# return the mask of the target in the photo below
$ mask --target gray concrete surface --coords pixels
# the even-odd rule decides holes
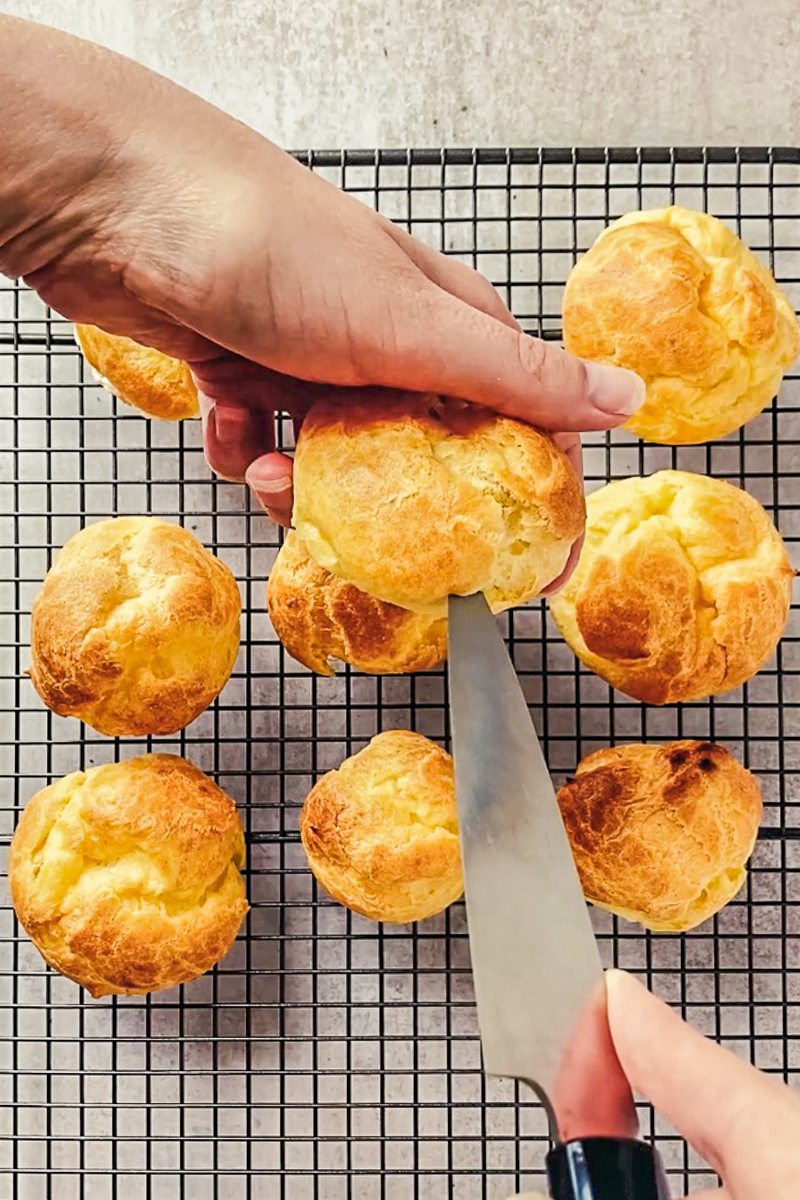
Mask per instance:
[[[289,147],[465,144],[797,144],[800,140],[800,4],[792,0],[656,0],[406,0],[396,5],[377,0],[145,0],[0,0],[0,10],[45,21],[120,50],[194,89]]]
[[[295,831],[299,804],[312,779],[381,727],[412,724],[436,738],[445,726],[441,679],[321,681],[313,692],[305,672],[284,661],[285,680],[273,678],[279,656],[262,601],[276,535],[249,511],[242,489],[209,480],[196,425],[150,424],[84,381],[79,354],[63,328],[52,350],[34,340],[16,356],[0,343],[0,711],[13,728],[0,743],[0,779],[17,778],[14,803],[22,804],[48,777],[115,756],[115,745],[45,712],[23,673],[29,662],[27,613],[53,552],[84,519],[150,510],[185,523],[224,556],[242,583],[247,609],[242,656],[221,701],[179,740],[161,739],[158,750],[182,750],[246,805],[251,829],[276,836],[251,850],[248,929],[221,971],[187,987],[183,1012],[170,992],[152,1000],[84,1001],[70,982],[50,973],[14,923],[3,883],[0,892],[0,1194],[35,1200],[175,1200],[178,1170],[189,1165],[191,1200],[281,1195],[301,1200],[442,1200],[453,1168],[457,1200],[504,1200],[515,1188],[540,1186],[545,1123],[527,1108],[517,1128],[511,1087],[481,1076],[462,907],[413,931],[377,929],[314,893]],[[754,0],[734,5],[624,0],[513,4],[508,0],[413,0],[394,6],[361,0],[321,7],[287,0],[0,1],[0,9],[38,17],[123,50],[209,97],[286,145],[800,142],[800,8],[795,0],[775,0],[764,21]],[[798,1078],[798,950],[800,857],[793,842],[761,841],[746,890],[717,920],[683,939],[644,936],[598,912],[594,917],[606,960],[652,975],[655,988],[700,1026],[761,1066]],[[533,609],[516,617],[517,664],[538,717],[547,673],[548,756],[559,774],[603,742],[681,736],[718,737],[759,771],[766,798],[765,826],[782,817],[778,770],[786,773],[785,801],[797,804],[797,623],[783,649],[784,676],[769,669],[749,685],[747,718],[741,693],[679,713],[608,701],[605,686],[585,671],[575,681],[569,652]],[[505,171],[480,174],[480,221],[472,222],[472,193],[456,170],[449,178],[447,243],[505,285],[520,319],[555,330],[574,231],[569,169],[519,166],[511,178],[513,232],[492,218],[505,211]],[[781,529],[798,554],[800,378],[784,385],[784,404],[714,450],[683,448],[676,464],[732,477],[780,512]],[[746,236],[799,302],[798,167],[778,167],[772,199],[764,164],[745,168]],[[588,482],[668,465],[671,452],[616,434],[609,454],[594,444],[586,452]],[[713,167],[706,197],[691,166],[678,172],[677,199],[732,217],[738,197],[731,166]],[[42,337],[41,308],[0,281],[0,335]],[[593,168],[585,169],[573,205],[583,246],[602,224]],[[609,211],[622,212],[638,203],[629,169],[617,166],[609,175]],[[660,1149],[683,1191],[684,1147],[661,1125]],[[666,171],[647,168],[641,202],[654,205],[669,199]],[[430,218],[429,199],[422,173],[407,214]],[[14,815],[8,799],[0,810],[0,843],[7,839]],[[712,1183],[692,1155],[693,1187]],[[130,740],[118,752],[128,757],[142,748]]]

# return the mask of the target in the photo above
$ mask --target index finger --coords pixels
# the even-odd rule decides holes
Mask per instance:
[[[789,1088],[740,1060],[737,1056],[701,1035],[627,973],[615,970],[606,973],[609,1023],[617,1055],[633,1089],[648,1099],[724,1179],[734,1200],[767,1195],[773,1200],[796,1200],[796,1182],[800,1174],[800,1101]]]

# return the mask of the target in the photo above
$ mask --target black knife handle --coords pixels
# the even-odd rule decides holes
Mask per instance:
[[[552,1200],[669,1200],[666,1179],[659,1154],[652,1146],[639,1140],[607,1137],[592,1137],[559,1143],[547,1156],[547,1169]]]

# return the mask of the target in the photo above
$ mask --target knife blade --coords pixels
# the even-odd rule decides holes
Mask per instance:
[[[601,960],[550,777],[521,688],[498,627],[482,595],[450,598],[449,609],[450,700],[459,820],[471,951],[485,1069],[489,1074],[530,1080],[549,1096],[577,1019],[602,978]]]
[[[457,796],[471,956],[485,1072],[524,1081],[536,1091],[546,1106],[554,1139],[561,1143],[548,1162],[554,1195],[592,1199],[615,1194],[621,1180],[638,1182],[625,1196],[653,1198],[668,1195],[656,1153],[635,1139],[638,1123],[630,1089],[618,1061],[609,1030],[600,955],[552,783],[522,689],[498,627],[483,596],[451,597],[448,601],[450,705]],[[593,1190],[597,1170],[605,1176],[601,1190]],[[652,1166],[652,1187],[641,1183]]]

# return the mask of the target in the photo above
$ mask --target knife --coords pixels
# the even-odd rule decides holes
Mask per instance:
[[[554,791],[527,704],[498,627],[483,596],[451,597],[448,601],[450,704],[457,798],[471,955],[484,1065],[488,1075],[513,1078],[530,1086],[545,1105],[554,1146],[546,1158],[552,1200],[669,1200],[665,1177],[656,1149],[637,1139],[638,1122],[631,1092],[616,1055],[608,1026],[601,959]]]

